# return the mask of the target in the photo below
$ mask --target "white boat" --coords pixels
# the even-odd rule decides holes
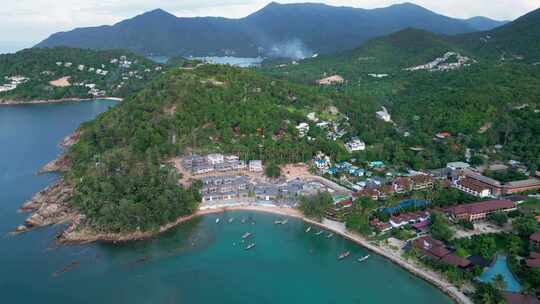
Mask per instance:
[[[332,238],[334,235],[334,233],[329,233],[327,236],[327,238]]]
[[[241,222],[242,224],[246,223],[246,219],[244,218],[242,218]]]
[[[255,247],[257,245],[254,243],[252,243],[248,245],[245,249],[245,250],[249,250]]]
[[[358,262],[362,262],[366,260],[371,256],[369,254],[363,257],[358,259]]]
[[[281,224],[284,225],[288,223],[288,219],[286,219],[282,221]]]
[[[310,226],[304,231],[307,233],[311,231],[312,227]]]
[[[274,224],[278,225],[279,224],[283,224],[284,221],[282,220],[276,220],[275,219]]]
[[[347,251],[342,253],[338,256],[338,260],[341,260],[349,256],[350,256],[350,251]]]
[[[322,234],[323,233],[325,232],[322,230],[318,232],[314,235],[318,235],[317,236]]]
[[[220,218],[217,218],[215,221],[216,224],[220,222]]]
[[[252,234],[250,232],[246,232],[242,237],[242,239],[244,239],[249,238]]]
[[[230,218],[228,221],[228,223],[232,223],[234,220],[234,218]]]

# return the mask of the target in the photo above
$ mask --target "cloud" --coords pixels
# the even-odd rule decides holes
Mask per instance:
[[[178,16],[221,16],[233,18],[239,18],[247,15],[261,8],[271,0],[53,0],[8,0],[3,2],[0,8],[0,27],[2,31],[0,38],[0,48],[7,49],[18,49],[22,47],[29,47],[47,37],[54,32],[70,30],[77,27],[95,26],[106,24],[113,24],[119,21],[156,8],[162,8]],[[463,18],[482,15],[498,19],[513,19],[540,6],[540,0],[408,0],[445,15]],[[384,7],[392,4],[401,3],[407,0],[308,0],[312,2],[319,2],[331,5],[360,7],[367,8]],[[305,2],[305,0],[277,0],[282,3]]]

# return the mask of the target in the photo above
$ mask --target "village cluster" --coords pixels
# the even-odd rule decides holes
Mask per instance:
[[[405,70],[409,71],[413,71],[426,70],[431,72],[440,71],[447,71],[460,69],[460,68],[469,66],[476,61],[472,59],[455,52],[447,52],[441,57],[439,57],[432,61],[428,63],[422,65],[406,68]],[[455,58],[455,62],[449,62],[451,58]]]
[[[0,85],[0,93],[3,92],[10,91],[16,89],[19,85],[24,83],[28,81],[30,79],[23,76],[16,75],[18,76],[5,77],[5,79],[6,83]]]

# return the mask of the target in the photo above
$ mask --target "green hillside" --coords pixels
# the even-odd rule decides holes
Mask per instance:
[[[268,74],[313,85],[315,80],[334,74],[342,75],[345,80],[343,84],[319,87],[320,92],[332,92],[343,95],[351,101],[341,107],[342,111],[355,112],[360,122],[353,120],[353,124],[364,137],[371,138],[371,131],[366,134],[365,117],[373,116],[375,111],[383,105],[389,109],[397,131],[408,132],[409,137],[395,136],[385,140],[393,143],[393,155],[398,162],[423,155],[415,164],[433,166],[442,164],[442,160],[455,157],[463,160],[465,148],[470,148],[480,155],[493,150],[494,145],[503,145],[503,152],[490,157],[503,159],[518,158],[535,167],[539,166],[540,141],[533,135],[538,131],[539,116],[536,111],[540,105],[540,66],[514,60],[499,60],[459,41],[420,30],[409,29],[386,37],[376,39],[353,51],[333,56],[326,56],[302,61],[297,64],[279,65],[271,62],[266,64],[263,71]],[[453,52],[469,59],[467,63],[454,69],[405,70],[410,67],[425,64],[443,56],[446,52]],[[404,145],[425,147],[424,153],[403,155]],[[440,131],[450,132],[453,136],[441,145],[432,139]],[[449,57],[448,64],[457,62],[456,58]],[[513,27],[512,23],[501,29],[505,31]],[[536,33],[539,28],[529,28],[530,33]],[[380,77],[369,76],[378,73]],[[530,35],[524,35],[526,41]],[[516,23],[521,26],[522,20]]]
[[[36,99],[42,100],[70,98],[84,98],[104,96],[124,97],[141,88],[150,80],[161,74],[162,66],[142,57],[126,51],[118,50],[98,51],[66,48],[61,47],[48,49],[28,49],[12,54],[0,55],[0,86],[11,84],[13,76],[21,76],[27,79],[12,89],[5,91],[0,90],[0,101],[24,101]],[[51,81],[60,79],[66,77],[68,83],[62,86],[51,84]]]
[[[252,71],[223,66],[205,65],[192,70],[176,68],[150,84],[144,89],[90,123],[82,125],[82,138],[68,153],[74,164],[67,178],[77,186],[73,202],[85,214],[91,227],[107,231],[132,231],[138,228],[146,230],[154,228],[194,210],[199,200],[196,189],[182,189],[178,187],[176,175],[166,167],[161,167],[169,158],[188,151],[213,151],[234,152],[247,159],[263,159],[278,163],[308,161],[317,150],[323,150],[335,156],[343,150],[337,143],[327,141],[323,135],[313,134],[318,139],[310,142],[307,138],[299,139],[295,127],[298,122],[305,121],[305,112],[332,104],[331,100],[316,95],[304,87],[270,79]]]

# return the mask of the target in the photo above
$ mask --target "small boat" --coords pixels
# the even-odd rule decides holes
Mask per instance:
[[[228,221],[228,223],[232,223],[234,220],[234,218],[230,218]]]
[[[245,232],[247,233],[243,234],[242,239],[244,239],[249,238],[252,234],[249,232]]]
[[[216,224],[220,222],[220,218],[217,218],[215,221]]]
[[[242,218],[241,223],[244,224],[246,223],[246,219],[244,218]]]
[[[288,219],[286,219],[282,221],[281,224],[284,225],[288,223]]]
[[[311,231],[312,227],[310,226],[304,231],[307,233]]]
[[[277,224],[281,224],[284,222],[281,220],[276,220],[275,219],[274,224],[279,225]]]
[[[338,256],[338,260],[341,260],[349,256],[350,256],[350,251],[347,251],[342,253]]]
[[[329,233],[327,236],[327,238],[332,238],[334,235],[334,233]]]
[[[371,256],[369,254],[363,257],[358,259],[358,262],[362,262],[366,260]]]
[[[323,233],[325,232],[322,230],[318,232],[314,235],[318,235],[317,236],[322,234]]]
[[[245,249],[245,250],[249,250],[255,247],[257,245],[254,243],[252,243],[248,245]]]

